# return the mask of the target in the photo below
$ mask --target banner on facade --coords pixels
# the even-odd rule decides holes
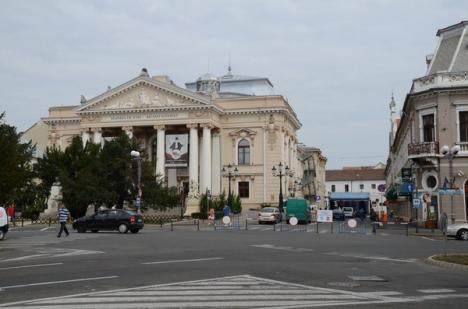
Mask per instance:
[[[171,135],[166,135],[166,142],[165,161],[166,159],[165,166],[168,167],[188,167],[188,157],[189,159],[188,150],[188,134],[173,134]]]

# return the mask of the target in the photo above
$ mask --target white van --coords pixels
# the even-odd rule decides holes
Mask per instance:
[[[8,217],[5,208],[0,206],[0,240],[3,240],[5,237],[5,235],[8,231],[9,226],[8,225]]]
[[[344,215],[346,218],[353,217],[354,215],[354,208],[352,207],[343,207],[343,211]]]

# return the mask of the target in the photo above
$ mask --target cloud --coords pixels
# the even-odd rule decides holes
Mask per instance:
[[[388,150],[388,103],[393,89],[400,107],[413,79],[425,73],[424,56],[433,52],[436,44],[435,30],[464,20],[468,5],[459,1],[194,1],[2,1],[0,15],[0,73],[0,110],[7,110],[7,119],[21,130],[27,128],[41,117],[46,116],[49,106],[77,104],[82,93],[89,98],[99,94],[109,85],[115,86],[136,76],[142,67],[147,67],[151,74],[168,74],[180,86],[208,71],[220,75],[226,73],[228,55],[231,55],[234,74],[269,76],[277,92],[288,98],[304,125],[300,133],[301,140],[310,146],[319,146],[330,158],[328,165],[335,168],[343,165],[374,163],[368,154],[386,154]],[[347,153],[352,154],[352,159],[346,160]]]

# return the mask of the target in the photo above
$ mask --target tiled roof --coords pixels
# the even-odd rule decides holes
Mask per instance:
[[[344,170],[326,170],[326,181],[349,181],[354,180],[352,181],[359,180],[385,180],[385,169],[348,169]]]

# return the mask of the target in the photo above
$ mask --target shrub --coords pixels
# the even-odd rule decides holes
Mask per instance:
[[[208,218],[208,214],[205,212],[195,212],[190,216],[194,219],[196,219],[207,220]]]

